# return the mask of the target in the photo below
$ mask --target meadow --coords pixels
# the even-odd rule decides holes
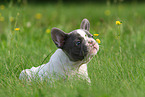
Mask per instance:
[[[145,3],[139,4],[135,3],[123,4],[113,4],[109,5],[105,4],[93,4],[89,3],[83,4],[64,4],[60,3],[56,4],[35,4],[19,5],[8,3],[9,4],[0,5],[0,97],[67,97],[109,97],[145,97]],[[88,65],[88,72],[92,83],[90,85],[85,81],[80,79],[75,79],[63,81],[60,80],[53,83],[43,82],[33,82],[29,83],[23,82],[19,80],[19,75],[22,70],[34,66],[38,66],[49,61],[50,56],[54,53],[57,48],[53,42],[52,43],[50,32],[52,27],[57,27],[68,33],[73,30],[80,28],[80,24],[83,18],[87,18],[90,22],[90,32],[93,34],[99,34],[98,38],[101,40],[100,49],[98,53],[91,61]],[[120,21],[123,23],[116,26],[116,21]]]

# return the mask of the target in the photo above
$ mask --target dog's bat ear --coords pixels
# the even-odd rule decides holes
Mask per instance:
[[[87,19],[83,19],[81,23],[80,29],[84,29],[88,31],[90,30],[90,23]]]
[[[65,39],[67,38],[68,34],[61,30],[57,28],[52,28],[51,33],[51,37],[54,42],[58,48],[63,48],[64,42],[65,44]]]

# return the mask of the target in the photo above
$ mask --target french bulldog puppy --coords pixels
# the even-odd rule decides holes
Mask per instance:
[[[30,69],[23,70],[20,74],[19,79],[24,80],[30,81],[33,79],[38,79],[38,78],[42,80],[45,78],[50,79],[50,78],[54,79],[58,79],[62,77],[62,78],[71,77],[74,75],[77,75],[82,78],[88,80],[86,81],[90,82],[90,78],[88,77],[87,66],[88,62],[92,59],[94,55],[96,55],[99,49],[99,46],[97,42],[93,39],[93,35],[89,33],[90,25],[90,24],[88,20],[87,19],[83,19],[82,23],[81,21],[81,25],[80,29],[75,30],[69,33],[65,33],[65,32],[57,28],[52,28],[51,32],[51,36],[53,41],[58,48],[55,52],[51,57],[48,63],[42,65],[37,67],[33,67]]]

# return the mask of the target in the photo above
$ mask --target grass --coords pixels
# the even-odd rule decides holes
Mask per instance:
[[[7,4],[3,10],[0,10],[1,15],[6,19],[4,21],[0,21],[0,96],[3,97],[7,96],[10,97],[21,97],[23,96],[28,97],[33,96],[37,97],[39,96],[46,97],[50,96],[57,97],[57,96],[62,97],[66,96],[71,97],[77,96],[79,97],[83,96],[96,97],[144,97],[145,95],[145,54],[145,12],[144,14],[145,7],[145,3],[141,4],[119,4],[108,6],[105,4],[77,4],[79,5],[71,4],[53,4],[27,5],[23,5],[19,6],[15,5]],[[78,29],[83,18],[87,18],[91,24],[91,34],[100,33],[99,38],[101,41],[100,50],[96,56],[92,60],[88,65],[88,71],[92,82],[90,87],[85,81],[76,79],[64,81],[57,81],[53,83],[42,82],[35,82],[29,83],[21,82],[18,77],[20,73],[23,69],[30,68],[33,66],[40,66],[47,55],[53,53],[57,49],[51,39],[50,33],[46,33],[46,29],[50,29],[53,27],[57,27],[63,30],[68,33],[73,30]],[[120,31],[120,42],[121,52],[119,49],[119,41],[117,37],[118,33],[118,28],[115,23],[116,19],[122,21],[119,31]],[[41,13],[42,17],[40,19],[36,19],[35,16],[37,13]],[[103,13],[107,10],[111,13],[108,15]],[[20,31],[15,31],[16,26],[20,28]],[[49,61],[50,56],[43,62],[45,63]],[[10,17],[15,18],[11,23]]]

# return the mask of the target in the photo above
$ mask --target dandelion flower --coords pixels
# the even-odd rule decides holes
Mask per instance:
[[[13,30],[18,31],[20,30],[20,28],[16,28]]]
[[[46,33],[50,33],[50,29],[46,29]]]
[[[4,21],[4,17],[1,16],[0,19],[0,21]]]
[[[41,19],[42,18],[42,14],[41,13],[37,13],[35,16],[36,19]]]
[[[4,5],[0,5],[0,9],[2,10],[6,7]]]
[[[98,39],[95,40],[99,43],[100,43],[102,42]]]
[[[94,34],[94,36],[99,36],[99,34]]]
[[[116,25],[119,25],[123,23],[119,21],[116,21]]]

